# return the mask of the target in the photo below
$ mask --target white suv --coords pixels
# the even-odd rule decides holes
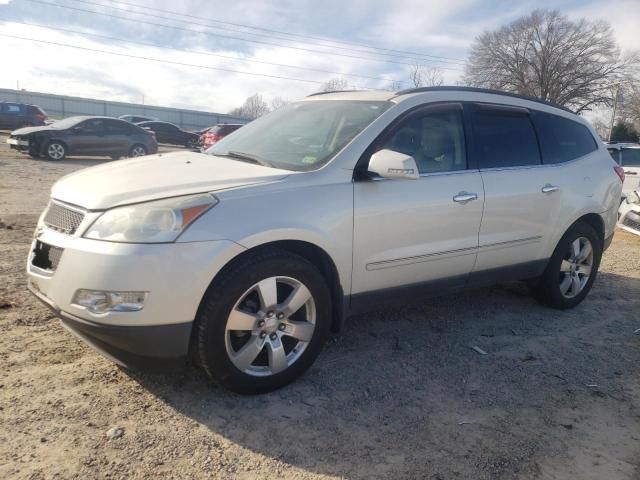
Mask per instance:
[[[588,123],[570,111],[528,98],[471,88],[443,87],[392,92],[339,92],[313,95],[252,122],[219,142],[205,153],[168,153],[114,162],[74,173],[55,183],[50,204],[40,218],[28,263],[29,289],[59,314],[65,326],[99,351],[122,364],[164,366],[191,354],[212,378],[233,391],[248,393],[263,392],[283,386],[303,373],[315,360],[330,330],[337,331],[350,313],[397,299],[402,292],[421,297],[500,281],[528,280],[539,300],[555,308],[571,308],[582,301],[592,286],[603,252],[611,242],[620,198],[622,173]]]

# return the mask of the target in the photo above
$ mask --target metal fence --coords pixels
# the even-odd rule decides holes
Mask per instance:
[[[220,123],[249,123],[249,119],[224,114],[130,103],[91,99],[52,94],[9,89],[0,89],[0,101],[7,101],[37,105],[44,109],[51,118],[58,119],[76,115],[93,115],[117,117],[126,114],[148,116],[172,123],[186,130],[197,130]]]

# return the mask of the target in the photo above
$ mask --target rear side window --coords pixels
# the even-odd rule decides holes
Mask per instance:
[[[537,128],[541,138],[541,145],[544,164],[555,164],[570,161],[585,155],[596,150],[597,145],[593,137],[587,128],[583,125],[577,122],[555,115],[542,112],[536,112],[533,117]]]
[[[640,167],[640,148],[623,148],[621,153],[622,159],[622,165],[625,166]]]
[[[13,114],[17,114],[21,113],[22,109],[20,105],[14,104],[4,104],[3,113]]]
[[[475,150],[479,168],[498,168],[536,165],[540,164],[540,154],[537,137],[528,113],[526,110],[504,108],[498,107],[494,109],[489,106],[478,106],[474,108],[473,119],[473,126]]]
[[[106,133],[113,135],[124,135],[129,133],[129,125],[123,121],[113,121],[109,120],[105,121]]]

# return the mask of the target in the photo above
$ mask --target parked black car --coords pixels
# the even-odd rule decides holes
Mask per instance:
[[[199,134],[192,132],[188,132],[168,122],[154,121],[149,121],[145,122],[137,123],[138,126],[150,130],[154,132],[158,143],[162,143],[176,145],[180,145],[195,149],[199,147]]]
[[[128,122],[110,117],[97,117],[77,116],[58,121],[46,126],[23,128],[13,131],[7,141],[11,148],[24,152],[35,158],[43,156],[51,160],[62,160],[68,155],[99,156],[109,156],[115,159],[125,156],[133,157],[157,153],[157,143],[152,133]]]
[[[44,125],[48,115],[39,106],[27,104],[8,102],[0,102],[0,129],[8,129],[12,130],[18,128],[32,126],[40,126]]]
[[[119,117],[118,118],[134,124],[147,121],[157,121],[158,119],[154,117],[143,116],[139,115],[123,115]]]

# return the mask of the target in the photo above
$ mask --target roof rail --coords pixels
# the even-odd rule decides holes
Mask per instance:
[[[316,92],[306,96],[309,97],[322,95],[334,93],[345,93],[358,92],[367,91],[365,90],[361,90],[353,89],[351,90],[338,90],[328,91]]]
[[[535,97],[497,90],[476,87],[456,86],[437,86],[433,87],[422,87],[407,89],[395,92],[397,96],[406,94],[439,91],[462,91],[482,93],[492,94],[516,98],[522,99],[554,107],[576,115],[574,111],[564,106]]]

